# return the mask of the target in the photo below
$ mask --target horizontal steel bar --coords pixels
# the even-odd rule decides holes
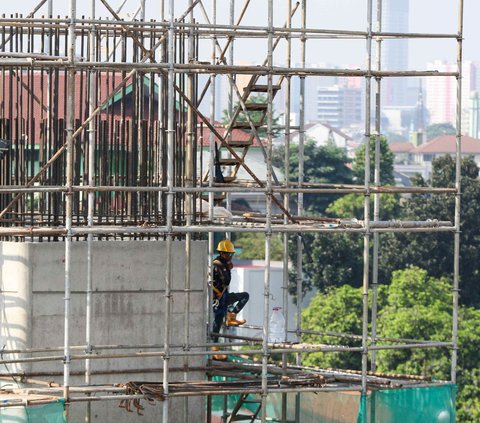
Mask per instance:
[[[425,193],[436,194],[454,194],[458,191],[454,188],[434,188],[420,187],[416,188],[408,187],[376,187],[368,189],[346,185],[341,188],[332,186],[331,188],[317,188],[313,186],[305,186],[301,188],[288,188],[273,185],[270,191],[267,187],[249,186],[233,186],[215,186],[211,187],[207,186],[193,187],[174,187],[172,191],[182,193],[202,193],[215,192],[246,193],[250,192],[273,193],[304,193],[327,194],[344,194],[355,193],[362,194],[367,193],[400,194],[404,193],[415,194],[421,194]],[[163,186],[148,187],[130,186],[73,186],[72,190],[76,192],[168,192],[170,188]],[[66,192],[69,190],[64,186],[35,186],[31,187],[2,185],[0,188],[0,193],[39,192]]]

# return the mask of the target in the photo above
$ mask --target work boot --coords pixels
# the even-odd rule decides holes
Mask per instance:
[[[227,359],[227,355],[221,354],[216,354],[211,357],[215,360],[223,361]],[[212,351],[218,351],[221,349],[217,346],[213,346],[212,349]]]
[[[236,319],[237,313],[229,312],[227,312],[227,316],[226,323],[227,326],[237,326],[242,325],[246,323],[246,320],[242,319],[238,320]]]

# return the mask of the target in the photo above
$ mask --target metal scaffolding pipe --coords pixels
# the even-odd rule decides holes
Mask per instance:
[[[372,294],[371,337],[373,340],[372,344],[375,345],[377,333],[378,278],[379,254],[379,232],[374,232],[373,237],[372,277]],[[375,108],[375,159],[374,182],[374,188],[379,188],[381,179],[380,170],[381,151],[380,149],[381,135],[381,79],[376,77]],[[374,206],[374,211],[373,222],[379,221],[380,216],[380,197],[378,192],[373,192]],[[382,38],[376,38],[376,70],[381,71],[381,56]],[[377,29],[381,33],[382,27],[382,1],[377,1],[376,23]],[[371,371],[376,371],[376,353],[374,349],[371,354]]]
[[[367,383],[368,361],[368,314],[369,268],[370,220],[370,139],[371,135],[370,126],[371,94],[371,75],[367,75],[365,81],[365,133],[364,137],[365,153],[365,171],[364,176],[365,180],[364,213],[364,223],[365,231],[363,235],[363,282],[362,287],[363,291],[362,336],[362,358],[361,362],[362,376],[362,399],[361,397],[362,407],[366,407]],[[372,0],[367,0],[367,27],[368,35],[366,41],[366,66],[369,71],[372,69],[371,57],[372,51]],[[365,417],[362,423],[366,423]]]
[[[71,356],[70,353],[70,325],[71,277],[72,259],[71,255],[72,249],[72,231],[73,197],[71,190],[73,183],[73,160],[74,156],[73,147],[73,136],[75,121],[75,48],[76,38],[75,34],[76,4],[76,0],[70,0],[69,48],[68,49],[68,54],[70,65],[68,72],[68,79],[67,120],[68,122],[66,148],[67,153],[66,164],[66,186],[68,190],[66,194],[65,205],[66,203],[66,216],[65,261],[65,292],[64,303],[65,305],[64,318],[64,387],[63,396],[65,400],[66,420],[69,421],[69,409],[68,405],[69,399],[70,375]]]
[[[175,19],[174,10],[174,0],[169,0],[169,11],[168,48],[168,62],[169,66],[167,84],[168,95],[167,104],[167,113],[168,117],[167,128],[167,186],[169,190],[167,193],[167,214],[166,218],[167,228],[167,253],[165,283],[165,303],[164,336],[164,345],[165,355],[163,359],[164,366],[162,384],[166,398],[163,404],[163,417],[162,422],[169,423],[169,372],[170,352],[171,308],[172,304],[171,297],[173,254],[172,250],[173,246],[173,239],[171,230],[173,222],[173,208],[174,194],[172,190],[174,183],[175,120],[175,100],[174,77],[173,66],[175,62],[174,49],[174,23]]]
[[[86,350],[88,354],[92,349],[92,318],[93,284],[93,234],[87,234],[87,281],[86,304],[85,331]],[[95,123],[93,119],[89,122],[88,133],[88,185],[95,186]],[[88,94],[89,100],[89,115],[93,115],[96,107],[95,82],[94,77],[96,72],[91,69],[90,73],[89,90]],[[87,194],[87,206],[88,210],[87,221],[88,227],[94,227],[95,196],[95,192],[89,191]],[[90,60],[95,60],[96,54],[96,31],[94,25],[89,38]],[[86,385],[91,385],[91,361],[87,358],[85,362],[85,381]],[[86,405],[86,414],[85,419],[86,423],[91,423],[91,410],[90,401]],[[92,19],[95,19],[95,6],[96,0],[91,0],[91,6],[90,10]]]
[[[217,23],[217,2],[213,0],[211,13],[207,13],[201,0],[188,0],[187,11],[175,19],[174,0],[169,0],[168,17],[164,19],[164,0],[160,0],[160,21],[145,21],[146,0],[139,0],[140,20],[121,20],[119,13],[126,1],[115,11],[106,0],[100,0],[114,19],[96,19],[94,0],[90,19],[77,19],[77,0],[70,0],[70,18],[53,18],[53,0],[48,0],[48,18],[32,17],[47,0],[42,0],[27,18],[0,18],[0,28],[4,34],[0,56],[0,67],[16,88],[41,110],[40,133],[35,132],[32,105],[22,110],[21,100],[10,100],[9,108],[17,107],[16,115],[2,112],[0,130],[14,138],[14,118],[24,134],[11,149],[18,155],[6,164],[16,167],[11,183],[0,181],[0,236],[17,242],[58,240],[65,242],[64,293],[64,343],[59,347],[3,350],[13,359],[0,360],[0,364],[63,363],[63,385],[52,391],[66,399],[67,420],[69,402],[86,402],[86,419],[89,423],[91,401],[147,399],[141,395],[125,395],[115,388],[91,388],[91,361],[149,357],[163,360],[162,366],[143,370],[162,373],[162,387],[167,399],[162,403],[163,422],[171,421],[170,398],[183,396],[184,421],[189,419],[189,396],[219,394],[217,388],[203,387],[194,393],[188,390],[191,357],[210,357],[214,354],[247,355],[261,361],[256,368],[259,386],[225,390],[220,394],[255,393],[262,395],[261,422],[267,421],[266,398],[271,392],[282,393],[282,420],[287,419],[286,392],[361,391],[363,401],[372,381],[367,360],[375,371],[376,350],[451,348],[451,381],[455,384],[458,355],[458,332],[460,236],[463,0],[459,0],[459,18],[457,34],[382,32],[381,18],[382,0],[377,0],[377,26],[373,28],[373,0],[367,0],[367,31],[333,30],[307,27],[307,0],[294,3],[286,0],[287,22],[282,28],[274,26],[274,0],[267,0],[268,25],[249,25],[242,22],[251,0],[247,0],[235,23],[234,0],[230,0],[229,24]],[[456,131],[456,176],[454,188],[380,186],[381,81],[399,77],[455,78],[457,82]],[[380,233],[411,233],[451,233],[454,240],[452,342],[377,337],[377,298],[380,246]],[[150,292],[164,296],[165,318],[157,333],[165,337],[149,345],[96,345],[92,344],[93,249],[95,240],[166,239],[165,283]],[[192,306],[191,289],[193,240],[208,234],[209,259],[213,256],[214,233],[259,233],[265,236],[263,337],[238,337],[219,334],[231,343],[208,343],[211,306],[209,285],[202,286],[207,327],[204,342],[192,344],[188,316]],[[307,78],[328,76],[365,78],[365,181],[363,185],[304,183],[306,130]],[[303,234],[363,234],[363,306],[361,335],[302,330]],[[298,305],[296,331],[291,331],[300,341],[303,334],[337,337],[358,341],[358,346],[275,343],[268,342],[271,281],[272,238],[274,234],[283,234],[283,305],[288,322],[288,236],[296,236],[297,252],[296,260]],[[269,372],[287,375],[291,370],[286,362],[287,354],[294,354],[300,365],[303,353],[335,353],[346,351],[361,355],[362,369],[355,378],[356,387],[340,386],[276,388],[269,385]],[[455,73],[430,70],[381,70],[381,46],[384,39],[428,39],[457,41],[457,69]],[[266,179],[262,181],[233,146],[233,119],[226,129],[216,122],[219,75],[226,75],[231,82],[229,110],[232,117],[232,89],[236,91],[240,102],[236,112],[245,114],[255,143],[265,149]],[[456,197],[453,221],[381,221],[380,194],[430,194]],[[363,69],[306,68],[307,41],[324,39],[366,41],[366,57]],[[85,346],[70,345],[73,243],[87,239],[86,287],[75,294],[85,295]],[[364,195],[363,220],[305,216],[304,195],[353,194]],[[256,81],[267,81],[266,149],[237,86],[237,75],[251,76]],[[266,213],[234,214],[230,219],[218,218],[215,209],[219,192],[227,197],[227,210],[231,212],[231,194],[252,193],[266,196]],[[253,180],[221,184],[214,180],[215,143],[226,149],[231,158],[236,159]],[[292,78],[299,80],[299,181],[290,181],[290,144],[293,127],[290,121]],[[233,46],[236,39],[267,41],[267,61],[245,66],[235,61]],[[285,182],[276,182],[271,163],[273,132],[282,129],[285,135]],[[173,242],[185,238],[186,273],[183,288],[173,289]],[[185,310],[183,344],[171,343],[173,297],[182,299]],[[203,149],[196,141],[210,136],[209,180],[197,179],[196,149]],[[281,89],[286,113],[284,126],[273,126],[274,89]],[[85,390],[72,386],[71,360],[85,360]],[[204,117],[200,104],[209,87],[198,97],[198,81],[209,75],[210,117]],[[25,82],[22,75],[38,73],[46,85],[37,96],[32,81]],[[274,48],[285,40],[285,63],[274,66]],[[172,371],[180,371],[186,388],[183,393],[168,379]],[[371,131],[372,78],[376,78],[375,131]],[[132,77],[132,116],[126,117],[126,86]],[[291,67],[292,43],[298,41],[300,65]],[[375,137],[375,167],[373,184],[370,175],[372,133]],[[193,201],[207,195],[209,200],[208,217]],[[267,362],[275,354],[282,354],[282,367],[274,370]],[[22,28],[28,28],[29,47],[24,51],[14,37],[27,37]],[[368,295],[373,296],[372,328],[369,334]],[[297,216],[291,215],[289,199],[297,196]],[[292,22],[293,13],[301,5],[302,16],[294,26]],[[372,283],[370,292],[370,242],[373,238]],[[376,379],[372,385],[394,387],[388,380]],[[218,366],[211,373],[227,378],[228,372]],[[39,150],[39,167],[27,155]],[[183,367],[171,367],[173,356],[183,361]],[[204,14],[205,23],[196,19],[197,8]],[[376,65],[372,64],[373,42],[377,50]],[[25,400],[20,405],[29,406],[44,402]],[[33,354],[37,356],[14,359],[14,354]],[[272,214],[273,202],[279,206],[281,214]],[[439,386],[417,382],[403,386]],[[298,395],[295,413],[299,421],[300,405]],[[207,421],[211,421],[211,401],[207,407]],[[65,84],[66,93],[59,95],[59,84]],[[7,402],[1,406],[18,406],[20,402]],[[28,206],[39,198],[42,206]],[[211,51],[211,57],[207,63],[202,57]],[[130,155],[128,162],[120,158],[123,153]],[[222,351],[210,351],[211,346],[220,346]],[[80,98],[76,97],[75,87],[80,85]],[[21,123],[25,111],[32,116]],[[100,392],[121,394],[91,396]],[[118,147],[119,155],[108,156]],[[104,75],[110,82],[103,86]]]
[[[452,340],[453,346],[452,350],[451,375],[451,379],[452,383],[456,383],[456,378],[458,355],[458,317],[460,269],[460,258],[461,208],[461,169],[462,117],[462,77],[463,43],[463,0],[459,0],[458,4],[459,8],[458,23],[457,56],[457,70],[460,77],[457,77],[456,98],[456,146],[455,167],[456,171],[455,176],[455,187],[457,191],[455,198],[455,210],[454,225],[456,229],[454,236],[453,280],[452,295],[453,306],[452,315]]]
[[[214,183],[213,186],[187,187],[172,187],[173,192],[182,193],[222,192],[239,193],[256,192],[267,193],[267,187],[250,186],[233,186],[230,184],[223,186]],[[272,185],[271,190],[272,194],[279,193],[293,194],[297,193],[320,194],[349,194],[351,193],[364,194],[366,191],[364,187],[338,188],[334,187],[328,188],[314,188],[314,185],[308,186],[304,184],[305,188],[285,188]],[[74,185],[71,188],[73,192],[161,192],[167,192],[168,188],[164,186],[116,186]],[[382,193],[395,194],[404,193],[415,194],[426,193],[438,195],[445,194],[457,194],[456,188],[435,188],[417,187],[413,188],[405,187],[399,187],[379,186],[370,188],[370,193]],[[4,193],[67,192],[66,186],[39,186],[27,187],[16,186],[0,187],[0,193]]]

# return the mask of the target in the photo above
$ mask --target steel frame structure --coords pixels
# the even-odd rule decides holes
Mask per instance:
[[[23,361],[63,360],[63,386],[41,392],[60,392],[67,402],[92,401],[94,397],[74,395],[81,391],[70,383],[71,359],[83,359],[86,364],[86,384],[90,384],[90,362],[97,358],[115,358],[117,354],[73,354],[78,349],[90,351],[109,347],[91,346],[92,244],[96,239],[157,238],[166,240],[168,261],[165,279],[165,309],[171,310],[172,240],[186,238],[187,257],[193,239],[208,235],[211,255],[214,251],[213,236],[215,232],[259,232],[265,234],[264,314],[262,338],[232,342],[231,346],[261,344],[261,384],[250,389],[262,395],[261,422],[266,422],[266,402],[269,392],[297,392],[335,389],[324,387],[275,389],[268,385],[269,359],[273,346],[268,343],[271,242],[272,234],[281,233],[284,241],[284,301],[287,305],[288,277],[288,236],[297,237],[297,297],[302,300],[302,233],[362,233],[364,242],[362,335],[330,334],[337,337],[358,336],[362,347],[348,349],[361,354],[360,386],[354,389],[366,394],[375,365],[375,351],[388,348],[451,348],[451,383],[456,381],[459,277],[461,102],[463,0],[458,0],[458,32],[454,34],[382,33],[382,1],[366,0],[367,31],[331,30],[307,26],[307,0],[284,0],[287,19],[282,28],[274,25],[275,6],[273,0],[265,0],[267,15],[263,25],[246,25],[242,20],[250,2],[246,0],[239,15],[235,14],[235,0],[229,0],[229,24],[217,24],[217,1],[189,0],[181,12],[173,0],[161,1],[158,21],[146,21],[147,1],[141,1],[134,21],[123,20],[108,0],[90,0],[90,18],[77,17],[77,0],[70,0],[69,18],[54,18],[53,0],[42,0],[28,17],[0,17],[2,94],[16,92],[16,98],[3,103],[0,130],[3,138],[11,138],[15,144],[0,173],[0,240],[65,241],[65,341],[62,348],[34,349],[21,352],[49,352],[46,356]],[[384,77],[455,77],[457,82],[456,188],[403,188],[382,186],[380,171],[380,94]],[[452,342],[394,340],[395,345],[383,345],[376,332],[379,241],[380,232],[451,232],[454,242]],[[304,166],[306,77],[327,76],[358,76],[365,79],[365,184],[361,186],[319,185],[304,183]],[[240,163],[255,182],[216,183],[214,177],[215,143],[232,157],[240,158],[230,143],[233,121],[224,135],[215,124],[215,79],[225,74],[231,83],[229,98],[229,115],[247,111],[243,101],[235,113],[236,75],[256,75],[266,82],[266,180],[260,181],[242,159]],[[381,40],[398,39],[452,39],[457,41],[457,72],[381,70]],[[292,125],[285,118],[285,180],[276,183],[271,163],[273,130],[273,97],[279,77],[284,83],[285,115],[290,117],[292,77],[300,80],[299,179],[293,182],[288,173]],[[424,221],[402,222],[380,221],[380,193],[420,193],[455,195],[454,222]],[[308,68],[306,62],[307,41],[318,38],[363,40],[367,51],[363,70]],[[85,346],[70,345],[70,317],[72,242],[85,238],[88,244],[88,271],[86,309],[87,328]],[[362,222],[305,218],[303,198],[304,194],[358,193],[364,195],[364,218]],[[191,345],[188,332],[188,311],[185,318],[185,352],[170,344],[171,316],[167,311],[164,323],[165,342],[161,345],[142,346],[163,359],[163,422],[169,422],[168,399],[176,395],[190,396],[192,392],[171,392],[169,358],[181,354],[187,368],[189,355],[211,355],[210,343]],[[214,218],[215,194],[224,193],[229,207],[231,193],[257,192],[265,194],[266,212],[261,221],[252,222],[236,216],[230,224]],[[248,66],[236,63],[234,53],[235,41],[266,39],[266,62]],[[99,169],[108,156],[113,139],[121,157],[133,152],[139,160],[123,162],[128,171]],[[344,351],[346,346],[302,345],[293,350],[290,344],[276,345],[275,353],[295,353],[300,367],[302,353],[318,351]],[[197,165],[200,126],[209,132],[209,158],[207,178],[203,180]],[[130,399],[138,397],[117,389],[106,389],[106,395],[95,396],[95,400]],[[40,168],[25,165],[38,147],[34,131],[41,128]],[[207,217],[199,217],[196,200],[206,193],[210,207]],[[285,47],[284,66],[277,66],[273,51],[280,41]],[[370,184],[371,152],[367,140],[375,136],[374,184]],[[40,126],[31,119],[22,119],[36,107],[41,108]],[[109,12],[109,20],[97,19],[96,7],[100,5]],[[36,74],[45,82],[39,99],[35,93]],[[300,65],[292,67],[292,51],[296,47],[300,53]],[[80,81],[87,96],[79,101],[75,88]],[[213,395],[211,387],[200,387],[193,395]],[[98,198],[113,198],[115,205],[98,206]],[[299,339],[303,333],[299,306],[296,333]],[[233,351],[228,348],[228,354],[259,354],[259,350]],[[274,201],[283,211],[281,218],[271,212]],[[188,275],[185,299],[185,310],[190,310]],[[132,105],[126,104],[127,85],[132,89]],[[368,295],[373,295],[373,313],[369,319]],[[200,112],[209,98],[209,116]],[[113,106],[116,95],[122,95],[118,110]],[[291,211],[291,198],[296,197],[297,211]],[[145,79],[147,75],[151,89],[147,97]],[[202,86],[200,75],[207,75],[207,84]],[[131,127],[125,124],[129,106]],[[22,360],[0,360],[5,364]],[[38,16],[47,7],[46,17]],[[373,195],[373,212],[369,203]],[[15,169],[13,176],[6,169]]]

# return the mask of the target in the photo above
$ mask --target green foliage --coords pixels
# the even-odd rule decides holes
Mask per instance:
[[[265,95],[255,95],[257,96],[252,96],[245,102],[248,104],[263,104],[267,103],[267,99]],[[262,118],[266,112],[262,111],[250,111],[248,115],[253,123],[261,122]],[[262,138],[267,138],[267,116],[265,116],[263,122],[263,126],[257,128],[258,135]],[[227,125],[231,122],[231,116],[226,108],[222,112],[222,124]],[[236,118],[236,123],[248,123],[247,115],[242,110]],[[273,127],[278,127],[280,119],[282,115],[277,115],[274,110],[273,113],[272,123]],[[281,131],[280,129],[273,128],[272,135],[274,138],[280,135]],[[239,105],[239,101],[233,106],[233,112]],[[245,132],[250,132],[250,129],[246,129]]]
[[[335,268],[340,251],[330,250],[329,236],[318,234],[312,235],[305,233],[302,237],[305,258],[303,268],[305,279],[303,285],[304,293],[315,286],[321,287],[346,283],[356,276],[352,275],[349,262],[345,267],[343,272]],[[317,146],[314,140],[307,140],[304,147],[304,156],[305,160],[304,175],[305,182],[315,183],[348,184],[352,182],[352,172],[346,165],[349,161],[344,150],[328,144],[324,146]],[[325,214],[326,207],[340,196],[332,194],[328,195],[308,194],[303,197],[306,211],[313,214]],[[295,143],[290,150],[289,158],[290,180],[298,179],[299,148]],[[358,237],[341,234],[335,239],[343,253],[347,254]],[[274,166],[284,167],[285,150],[282,146],[274,150],[273,161]],[[290,260],[296,264],[297,246],[297,236],[291,236],[289,247]],[[296,282],[293,268],[291,274],[291,287],[293,293],[296,289]],[[357,260],[353,253],[352,259]]]
[[[308,331],[325,331],[357,334],[361,334],[362,328],[362,295],[361,290],[345,285],[338,288],[330,290],[323,294],[317,294],[312,300],[310,304],[302,313],[302,329]],[[309,366],[320,366],[330,368],[338,368],[361,369],[358,353],[347,352],[331,353],[323,353],[319,352],[309,354],[305,356],[303,363]],[[302,341],[310,343],[335,344],[335,339],[330,336],[320,335],[311,335],[307,334],[302,337]],[[342,344],[353,346],[359,346],[359,342],[350,338],[344,338]]]
[[[463,388],[458,392],[457,405],[457,421],[465,423],[476,423],[480,421],[480,367],[472,370],[463,370],[458,379],[458,384]]]
[[[452,304],[451,279],[430,277],[424,269],[416,267],[411,267],[394,272],[390,285],[379,286],[378,295],[378,337],[416,340],[451,341],[452,323]],[[480,415],[480,358],[478,354],[480,347],[480,310],[463,306],[459,310],[458,353],[458,375],[457,422],[478,422]],[[361,334],[362,310],[362,289],[342,286],[316,295],[302,314],[303,329],[310,331]],[[401,373],[423,375],[442,380],[450,380],[451,350],[445,348],[382,350],[377,353],[378,371],[390,373]],[[314,353],[306,356],[304,363],[311,366],[359,369],[361,365],[360,353],[342,352],[340,353]],[[301,340],[312,343],[339,344],[338,339],[330,336],[305,334]],[[341,345],[360,346],[359,342],[350,338],[344,338]],[[388,341],[379,341],[383,344]]]
[[[360,286],[362,282],[363,263],[362,259],[363,243],[363,238],[361,234],[351,233],[334,233],[330,234],[319,233],[315,234],[305,234],[301,236],[304,244],[303,257],[303,265],[302,269],[304,277],[302,285],[304,293],[314,288],[322,290],[332,287],[343,285]],[[291,262],[295,262],[297,251],[297,237],[293,237],[289,249]],[[291,279],[290,277],[292,294],[296,293],[296,281],[292,272]]]
[[[234,239],[235,246],[243,248],[240,254],[236,255],[236,258],[250,260],[265,260],[265,235],[260,233],[251,233],[243,232],[241,233],[236,233]],[[278,234],[272,235],[271,252],[271,260],[282,260],[283,256],[283,248],[282,235]]]
[[[326,234],[302,234],[304,249],[303,271],[304,279],[303,284],[303,292],[313,288],[323,290],[328,287],[346,284],[359,287],[362,282],[363,266],[363,237],[359,234],[348,234],[344,233]],[[336,200],[327,205],[318,206],[315,210],[319,210],[333,217],[363,219],[363,195],[349,194],[336,199],[333,195],[328,197],[329,201]],[[380,213],[381,219],[387,220],[398,217],[400,206],[398,197],[391,195],[381,195],[381,208]],[[382,183],[393,182],[393,156],[384,137],[380,142],[383,174],[388,176]],[[364,159],[365,147],[357,152],[354,164],[354,171],[361,173],[361,164]],[[296,256],[297,242],[292,242],[289,249],[291,262],[296,263]],[[291,280],[291,292],[296,292],[296,280],[293,274]],[[371,139],[370,144],[373,152],[374,150],[375,140]],[[312,166],[312,171],[318,171],[321,167]],[[373,214],[373,196],[372,198],[371,209]],[[313,209],[311,202],[308,206]],[[294,158],[292,162],[296,166]],[[308,156],[306,147],[306,157]],[[348,183],[346,179],[344,183]]]
[[[448,123],[440,123],[438,124],[433,124],[426,128],[426,140],[429,141],[437,137],[444,135],[455,135],[456,131],[452,124]]]
[[[394,272],[391,283],[388,289],[387,304],[379,314],[378,333],[380,337],[448,341],[452,326],[451,315],[451,297],[450,284],[444,279],[436,279],[428,276],[427,271],[414,267]],[[379,371],[394,371],[399,373],[423,375],[443,379],[450,369],[449,358],[442,349],[417,349],[385,350],[379,351],[377,364]]]
[[[384,137],[380,137],[380,179],[381,185],[394,185],[395,182],[393,172],[394,156],[389,147],[387,139]],[[357,151],[353,163],[354,178],[359,183],[364,183],[365,179],[365,166],[366,146],[364,143]],[[374,180],[375,160],[376,155],[375,150],[376,141],[377,137],[371,137],[369,142],[370,158],[370,181],[372,184]]]
[[[330,204],[326,210],[329,216],[350,219],[355,218],[360,219],[364,219],[364,196],[359,194],[347,194]],[[398,217],[400,210],[400,205],[399,196],[390,194],[379,194],[380,200],[380,220],[389,220]],[[370,203],[371,213],[373,213],[374,202],[373,195],[370,198]]]
[[[304,182],[313,183],[346,184],[352,183],[352,171],[345,165],[349,163],[345,150],[331,145],[317,146],[315,141],[311,139],[304,144]],[[339,196],[337,195],[304,194],[304,206],[307,211],[318,214],[323,214],[327,206]],[[290,146],[289,161],[289,177],[291,181],[298,181],[299,154],[299,147],[297,143]],[[273,165],[283,169],[285,165],[285,148],[283,145],[274,149],[272,159]]]
[[[384,279],[390,279],[392,272],[397,269],[402,269],[410,265],[414,265],[428,269],[435,278],[445,276],[452,277],[454,252],[454,241],[452,233],[410,233],[386,234],[381,237],[382,244],[379,268]],[[461,289],[464,294],[460,298],[463,304],[479,306],[480,302],[480,293],[478,289],[479,269],[477,264],[480,260],[480,228],[478,224],[478,217],[480,213],[480,182],[478,178],[478,168],[472,158],[466,158],[462,161],[461,182],[462,197],[461,214],[460,254],[461,259],[460,274]],[[406,200],[402,208],[401,218],[405,220],[422,220],[433,219],[454,222],[455,199],[453,195],[417,194]],[[429,185],[436,187],[454,186],[455,162],[449,155],[432,161],[432,179]],[[416,179],[423,185],[420,177]]]

